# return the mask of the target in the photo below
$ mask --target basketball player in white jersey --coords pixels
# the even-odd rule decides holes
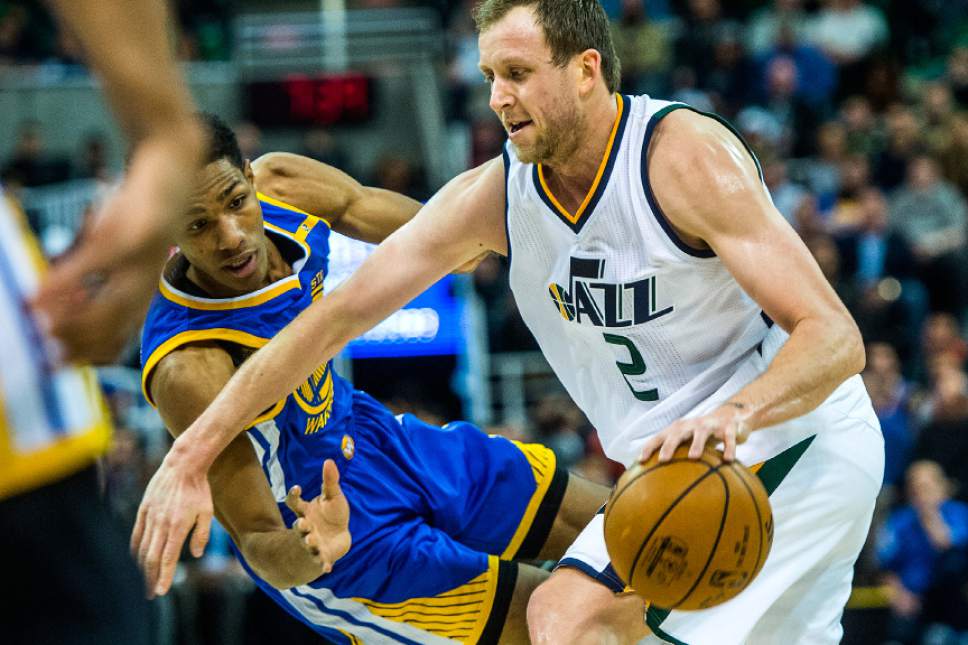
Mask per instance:
[[[677,444],[690,443],[695,458],[704,442],[721,443],[726,458],[765,464],[759,473],[770,491],[776,525],[772,552],[757,579],[739,597],[714,609],[685,613],[650,608],[644,625],[642,601],[627,593],[607,561],[600,516],[585,529],[551,578],[534,592],[529,607],[529,627],[535,643],[629,643],[634,641],[684,643],[835,643],[841,636],[840,617],[850,591],[852,566],[866,536],[883,469],[883,440],[858,374],[865,362],[860,332],[798,237],[773,206],[752,154],[726,124],[682,106],[650,98],[618,96],[619,71],[605,14],[596,0],[484,0],[477,9],[482,71],[491,88],[491,106],[510,135],[505,154],[450,181],[407,226],[385,241],[349,281],[309,308],[239,369],[207,411],[179,438],[150,485],[140,511],[153,551],[178,549],[206,505],[205,473],[214,458],[253,418],[299,384],[311,370],[458,265],[487,250],[509,255],[511,284],[520,310],[555,372],[597,429],[607,455],[628,465],[658,449],[665,460]]]
[[[151,623],[137,568],[126,552],[123,532],[100,498],[95,461],[109,446],[110,425],[93,370],[66,363],[66,359],[111,358],[128,330],[136,328],[150,299],[165,252],[164,233],[168,215],[182,206],[201,158],[205,140],[194,119],[192,103],[169,50],[167,12],[159,0],[99,0],[95,2],[51,0],[51,8],[78,39],[93,70],[99,74],[108,102],[135,148],[127,180],[102,211],[92,236],[55,274],[39,297],[47,267],[17,205],[0,191],[0,527],[0,569],[6,593],[0,611],[0,642],[63,645],[149,642]],[[63,353],[53,353],[51,329],[57,333]]]

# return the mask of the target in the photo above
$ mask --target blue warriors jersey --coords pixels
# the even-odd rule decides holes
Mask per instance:
[[[289,612],[334,643],[405,643],[496,642],[513,591],[515,571],[507,559],[537,554],[567,481],[557,474],[553,453],[542,447],[520,445],[485,434],[465,422],[437,428],[408,415],[397,417],[364,393],[356,391],[327,364],[319,367],[299,388],[259,417],[247,431],[287,527],[296,520],[284,502],[287,490],[298,483],[309,496],[320,488],[322,462],[332,457],[340,469],[342,490],[351,506],[352,550],[335,564],[333,571],[309,584],[286,590],[275,589],[259,578],[239,554],[240,561],[259,586]],[[296,257],[293,275],[248,295],[229,299],[204,298],[184,292],[163,278],[145,324],[142,349],[144,391],[150,402],[150,373],[163,357],[191,342],[218,341],[258,349],[322,294],[331,230],[323,220],[259,194],[267,234],[287,258]]]

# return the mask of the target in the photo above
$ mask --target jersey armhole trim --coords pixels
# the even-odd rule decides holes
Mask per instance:
[[[502,148],[502,155],[504,167],[504,180],[505,192],[504,203],[505,207],[504,220],[507,248],[507,260],[510,267],[512,256],[509,219],[510,210],[509,209],[509,189],[511,160],[508,151],[507,147],[510,143],[506,143]]]
[[[187,344],[206,341],[226,341],[254,349],[258,349],[268,343],[269,339],[257,336],[234,329],[224,328],[214,328],[210,329],[190,330],[178,333],[166,340],[153,350],[144,361],[141,383],[143,396],[150,405],[157,407],[150,395],[148,386],[153,370],[163,358]]]
[[[150,396],[148,385],[153,370],[163,358],[184,345],[194,342],[209,341],[225,341],[254,349],[258,349],[268,343],[269,339],[253,335],[237,330],[225,328],[212,328],[214,329],[192,330],[182,332],[170,338],[155,349],[145,362],[142,372],[142,393],[146,401],[157,410],[157,406]],[[288,395],[277,402],[245,426],[245,430],[271,419],[278,415],[285,405]]]
[[[660,207],[652,189],[648,172],[648,161],[650,143],[655,128],[662,119],[670,113],[679,109],[686,109],[706,117],[711,118],[721,124],[738,139],[753,159],[761,182],[763,181],[763,172],[759,161],[752,149],[738,131],[725,119],[717,114],[703,111],[685,104],[674,104],[664,107],[655,113],[648,124],[643,141],[641,156],[641,176],[646,198],[658,223],[666,234],[679,250],[693,257],[707,259],[716,257],[716,253],[711,249],[697,249],[687,244],[677,233]]]

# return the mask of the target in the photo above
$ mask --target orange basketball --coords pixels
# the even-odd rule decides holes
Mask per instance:
[[[679,446],[670,462],[659,464],[655,454],[646,463],[634,465],[621,477],[606,506],[604,524],[605,540],[612,565],[620,577],[643,598],[664,609],[695,610],[712,607],[735,597],[755,578],[766,560],[773,539],[773,520],[767,492],[758,478],[738,462],[725,462],[719,451],[707,447],[699,461],[687,459],[689,445]]]

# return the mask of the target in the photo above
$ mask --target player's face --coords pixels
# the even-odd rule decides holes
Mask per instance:
[[[268,275],[267,239],[264,232],[262,212],[255,193],[251,168],[247,162],[242,171],[224,158],[206,166],[203,170],[187,211],[179,223],[176,240],[182,252],[194,270],[193,278],[200,282],[199,286],[217,297],[230,297],[251,292],[265,286]]]
[[[524,163],[559,163],[569,158],[577,149],[583,126],[577,83],[581,73],[574,60],[563,67],[554,64],[542,28],[536,23],[532,8],[516,7],[479,36],[480,69],[491,87],[490,107],[501,120],[519,159]]]

